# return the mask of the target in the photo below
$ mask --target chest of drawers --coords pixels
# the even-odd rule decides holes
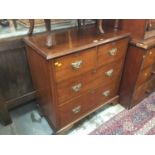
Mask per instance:
[[[95,28],[88,28],[84,30],[69,30],[55,33],[56,45],[50,49],[46,49],[45,42],[46,35],[43,35],[28,37],[24,39],[26,46],[29,63],[34,86],[37,91],[39,104],[50,124],[54,126],[57,132],[59,132],[67,128],[86,116],[108,103],[118,100],[119,96],[119,89],[123,66],[129,38],[129,34],[120,31],[102,34],[98,34]]]
[[[128,108],[132,108],[134,106],[146,97],[155,90],[155,38],[151,38],[144,41],[139,42],[141,41],[132,40],[129,46],[128,51],[126,58],[125,67],[122,80],[120,92],[120,101],[124,106]]]

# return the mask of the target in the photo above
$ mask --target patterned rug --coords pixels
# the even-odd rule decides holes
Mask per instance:
[[[114,117],[105,123],[103,124],[92,132],[91,131],[90,135],[154,135],[155,133],[155,92],[154,92],[147,98],[146,98],[136,106],[129,110],[124,110]]]

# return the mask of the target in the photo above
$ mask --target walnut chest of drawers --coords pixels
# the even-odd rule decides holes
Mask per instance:
[[[125,63],[124,71],[121,84],[120,91],[120,103],[126,107],[127,108],[131,108],[134,106],[146,97],[155,90],[155,37],[150,38],[144,41],[140,41],[132,40],[129,45]]]
[[[98,109],[104,105],[118,100],[119,96],[119,88],[122,72],[124,60],[129,38],[129,34],[120,31],[102,34],[98,34],[95,28],[88,28],[83,30],[79,30],[73,29],[60,32],[55,32],[54,36],[56,45],[49,49],[45,46],[46,35],[42,35],[27,37],[24,40],[26,44],[27,53],[34,86],[37,90],[39,104],[50,124],[52,124],[58,132],[62,131],[72,125],[79,120]]]

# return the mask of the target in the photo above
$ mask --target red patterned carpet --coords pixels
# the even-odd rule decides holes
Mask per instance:
[[[103,124],[92,132],[91,131],[90,135],[155,135],[155,92],[145,99],[136,106],[133,108],[129,110],[125,110],[120,113],[105,123]]]

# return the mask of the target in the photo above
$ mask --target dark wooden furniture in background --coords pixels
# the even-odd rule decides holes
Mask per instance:
[[[148,20],[142,19],[128,19],[123,20],[120,20],[119,27],[122,30],[124,30],[131,33],[131,36],[133,40],[140,40],[140,41],[144,39],[149,39],[151,37],[155,36],[155,20],[147,19]]]
[[[95,20],[96,22],[97,28],[99,31],[99,32],[103,34],[104,33],[103,24],[103,19],[97,19]],[[85,28],[86,24],[85,25],[86,19],[79,19],[77,20],[78,24],[78,28]],[[82,24],[81,25],[81,23],[82,23]]]
[[[0,117],[2,120],[4,124],[4,125],[8,125],[8,124],[12,123],[12,121],[9,114],[7,104],[5,102],[4,97],[3,99],[2,94],[0,91]]]
[[[85,29],[74,29],[57,32],[53,35],[55,35],[56,44],[49,50],[44,43],[46,35],[34,36],[27,37],[24,39],[27,47],[27,54],[31,71],[33,81],[34,85],[37,90],[38,99],[42,110],[51,125],[53,125],[58,133],[69,127],[79,120],[90,114],[106,104],[114,102],[118,100],[119,96],[118,92],[126,50],[128,44],[129,34],[122,32],[111,32],[103,34],[98,34],[95,27],[88,27]]]
[[[103,19],[97,19],[96,21],[99,32],[103,34],[104,32],[104,28],[110,27],[109,28],[111,29],[113,26],[114,31],[117,31],[119,27],[119,19],[108,20],[107,18],[107,20]],[[85,19],[83,19],[79,20],[78,21],[78,25],[79,29],[81,26],[81,22],[80,21],[82,20],[83,24],[84,28],[85,26]],[[108,22],[109,24],[109,20],[111,24],[110,25],[106,25]]]
[[[22,38],[11,38],[13,39],[9,39],[0,41],[0,90],[3,101],[0,102],[0,111],[6,112],[6,118],[8,114],[7,110],[9,110],[17,106],[27,102],[35,98],[35,91],[33,88],[31,81],[31,77],[30,75],[25,52],[25,47]]]
[[[154,34],[155,30],[153,28],[155,24],[153,24],[153,20],[149,21],[150,20],[122,20],[120,26],[121,29],[131,33],[132,38],[129,44],[128,50],[126,58],[123,76],[121,84],[120,95],[120,103],[126,107],[127,108],[131,108],[141,101],[142,100],[148,95],[152,92],[155,91],[155,32]]]

